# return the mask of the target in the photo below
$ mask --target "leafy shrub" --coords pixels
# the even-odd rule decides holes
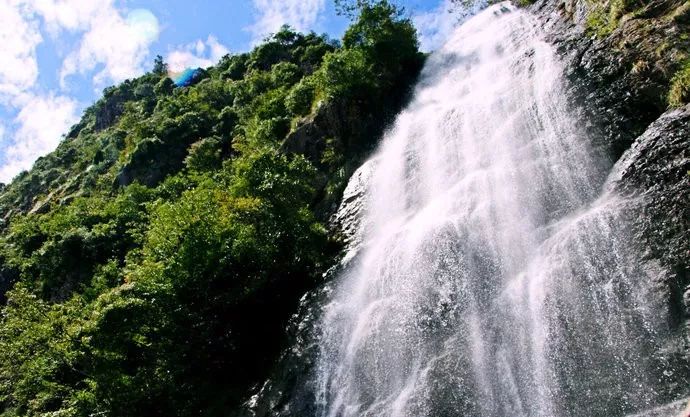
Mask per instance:
[[[289,62],[281,62],[274,65],[271,69],[271,76],[274,87],[290,86],[295,84],[302,78],[302,74],[298,66]]]
[[[294,115],[304,115],[310,112],[315,96],[315,92],[314,79],[310,77],[305,77],[291,89],[285,99],[285,106],[290,113]]]
[[[237,112],[234,108],[230,106],[225,106],[221,111],[218,116],[217,121],[215,128],[216,133],[223,135],[230,135],[234,129],[237,124],[239,120]]]
[[[274,65],[280,62],[289,60],[291,56],[286,46],[279,42],[273,41],[269,41],[256,47],[252,52],[248,61],[248,68],[253,70],[268,71]]]
[[[239,55],[235,55],[229,58],[226,65],[227,69],[222,73],[224,78],[227,78],[231,80],[241,80],[244,76],[247,70],[248,66],[248,62],[249,54],[241,54]]]
[[[316,74],[315,80],[319,92],[328,98],[349,98],[366,95],[368,91],[372,90],[375,86],[375,76],[370,65],[367,61],[364,52],[359,49],[344,49],[339,51],[327,54],[320,69]]]
[[[184,161],[185,165],[189,170],[198,172],[211,171],[220,168],[222,160],[221,159],[221,154],[220,141],[216,138],[207,138],[191,145],[188,155]]]

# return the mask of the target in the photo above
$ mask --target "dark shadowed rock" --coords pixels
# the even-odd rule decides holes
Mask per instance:
[[[333,289],[327,284],[319,289],[306,294],[301,300],[299,310],[293,317],[286,331],[290,343],[288,348],[283,351],[270,377],[260,387],[256,387],[255,394],[237,410],[231,417],[278,417],[309,416],[316,415],[317,398],[315,396],[316,389],[312,374],[319,353],[317,324],[323,310],[324,301]]]
[[[365,112],[362,107],[356,103],[335,99],[321,104],[319,108],[309,117],[301,121],[295,129],[288,134],[281,147],[284,152],[289,153],[301,154],[317,165],[322,165],[323,154],[329,139],[337,141],[337,146],[351,154],[355,154],[364,149],[369,149],[375,144],[383,124],[381,120],[375,120],[372,114]]]
[[[333,231],[342,235],[345,246],[344,255],[340,263],[329,270],[325,275],[325,283],[317,289],[304,295],[300,302],[300,308],[291,320],[286,332],[289,339],[288,348],[283,351],[269,379],[254,390],[254,394],[238,411],[235,417],[258,417],[279,416],[284,417],[317,415],[316,381],[312,378],[319,352],[319,319],[323,316],[325,304],[333,290],[332,279],[346,272],[361,248],[363,234],[366,226],[363,222],[363,213],[366,208],[366,195],[375,164],[375,160],[368,160],[352,176],[344,192],[340,206],[330,219],[330,226]]]

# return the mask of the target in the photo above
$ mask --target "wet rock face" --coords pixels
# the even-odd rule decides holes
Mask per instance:
[[[300,305],[297,312],[292,318],[286,330],[289,341],[288,346],[281,354],[269,378],[261,386],[255,387],[253,395],[229,417],[278,417],[315,416],[317,403],[315,381],[311,377],[319,351],[317,322],[323,313],[324,301],[332,291],[332,287],[327,283],[321,287],[304,295],[300,301]],[[334,268],[331,274],[336,273]]]
[[[648,256],[660,260],[671,272],[668,281],[672,318],[672,327],[681,327],[690,317],[690,238],[690,104],[683,108],[667,112],[651,125],[635,142],[618,163],[617,169],[619,177],[616,187],[623,193],[642,197],[638,201],[638,215],[635,219],[635,235],[638,241],[644,243]]]
[[[618,191],[635,199],[634,235],[646,261],[658,262],[667,273],[659,273],[657,285],[659,292],[667,299],[670,314],[669,329],[675,337],[668,354],[670,360],[680,361],[682,368],[690,363],[690,204],[690,106],[667,112],[667,96],[673,75],[680,69],[690,50],[690,27],[683,11],[687,7],[684,0],[654,0],[640,2],[637,10],[622,17],[608,33],[595,33],[591,21],[593,10],[601,2],[589,0],[539,0],[529,8],[541,21],[545,29],[547,41],[554,44],[563,58],[573,116],[583,124],[596,151],[608,157],[611,163],[618,161],[612,174]]]
[[[667,362],[684,375],[690,375],[690,245],[690,146],[690,104],[683,108],[665,113],[646,130],[623,156],[614,169],[613,175],[615,189],[620,193],[629,196],[633,205],[632,234],[643,253],[642,261],[660,262],[665,272],[658,274],[654,283],[657,293],[667,301],[669,338],[662,354]],[[687,383],[678,382],[668,387],[669,392],[675,396],[687,394]]]
[[[648,410],[642,413],[634,415],[628,417],[690,417],[690,405],[687,399],[683,399],[664,406],[661,406],[657,408],[652,410]]]
[[[681,66],[690,46],[687,34],[690,28],[684,21],[671,18],[683,2],[679,0],[664,0],[650,1],[634,12],[622,17],[616,28],[606,36],[595,34],[589,22],[594,2],[587,0],[540,0],[531,7],[531,11],[539,17],[547,33],[547,41],[553,43],[564,58],[573,106],[574,115],[585,122],[591,138],[601,138],[593,145],[615,161],[630,146],[633,140],[643,132],[648,125],[659,117],[667,108],[666,96],[673,75]]]
[[[359,168],[355,172],[351,177],[343,193],[340,205],[336,213],[332,217],[330,221],[331,230],[337,230],[342,234],[346,253],[345,260],[349,259],[357,253],[362,243],[364,231],[366,226],[363,224],[367,201],[366,197],[370,181],[375,165],[375,160],[370,159]]]

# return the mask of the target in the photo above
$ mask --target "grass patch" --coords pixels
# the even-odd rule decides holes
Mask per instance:
[[[609,25],[607,19],[607,15],[605,9],[601,6],[596,6],[588,15],[586,21],[586,28],[588,32],[597,35],[597,37],[602,37],[606,36],[610,33],[609,29]]]
[[[599,1],[593,0],[589,2],[590,10],[586,22],[586,28],[589,33],[601,38],[608,36],[617,28],[622,18],[630,13],[634,16],[639,14],[645,3],[645,0],[619,0]]]
[[[679,107],[689,102],[690,102],[690,60],[688,60],[678,72],[677,71],[672,79],[668,97],[669,106],[674,108]]]
[[[527,7],[535,3],[537,1],[535,0],[517,0],[517,5],[520,7]],[[500,1],[493,0],[495,1],[491,1],[490,3],[497,3]]]

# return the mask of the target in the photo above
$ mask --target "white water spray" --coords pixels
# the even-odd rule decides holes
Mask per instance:
[[[659,399],[655,390],[665,369],[655,358],[664,316],[648,287],[655,270],[639,261],[625,230],[625,200],[602,192],[609,165],[593,155],[582,132],[567,112],[561,78],[562,68],[551,46],[542,40],[536,19],[503,3],[491,7],[464,24],[441,50],[430,56],[411,104],[399,117],[371,162],[376,165],[369,184],[363,250],[340,280],[322,319],[317,379],[317,407],[321,416],[434,416],[619,416],[653,406]]]

